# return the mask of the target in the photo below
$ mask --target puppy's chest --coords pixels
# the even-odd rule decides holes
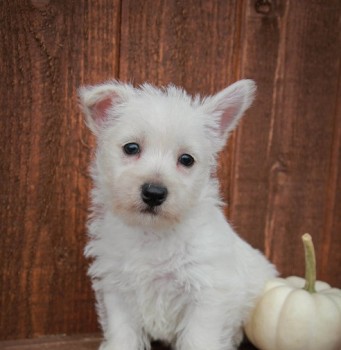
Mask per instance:
[[[119,254],[119,259],[122,270],[122,279],[129,279],[129,287],[145,293],[161,294],[176,293],[188,287],[190,267],[192,263],[191,255],[187,246],[181,242],[168,241],[160,239],[159,241],[149,240],[151,241],[141,241],[132,247],[124,247]]]
[[[191,286],[188,270],[190,263],[183,254],[177,252],[163,257],[159,254],[151,254],[140,258],[139,263],[135,262],[135,267],[131,266],[130,273],[130,287],[135,299],[135,302],[146,331],[155,339],[159,338],[170,341],[182,316],[186,306],[190,300]]]
[[[143,257],[131,264],[130,268],[126,269],[127,273],[129,270],[131,286],[137,294],[144,294],[148,296],[152,295],[156,298],[163,298],[168,299],[170,295],[174,296],[178,294],[181,294],[190,289],[190,279],[189,272],[190,262],[183,256],[179,253],[174,253],[173,255],[162,257],[153,254]]]

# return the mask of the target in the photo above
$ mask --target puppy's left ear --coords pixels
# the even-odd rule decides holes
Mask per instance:
[[[221,144],[219,148],[223,147],[229,134],[237,125],[244,113],[250,106],[254,99],[256,88],[255,81],[246,79],[245,80],[241,80],[229,86],[215,95],[207,98],[204,102],[203,105],[205,113],[210,115],[210,120],[207,126],[215,133],[214,137],[220,138]]]

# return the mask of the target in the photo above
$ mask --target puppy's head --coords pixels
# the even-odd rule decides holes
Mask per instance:
[[[97,138],[97,149],[92,172],[95,183],[94,202],[120,216],[127,224],[145,226],[168,226],[180,221],[195,206],[209,195],[217,154],[224,146],[229,133],[237,124],[244,112],[251,104],[256,86],[252,80],[241,80],[215,95],[202,99],[198,97],[193,98],[181,89],[171,86],[164,89],[159,89],[147,84],[137,88],[114,81],[100,85],[80,88],[80,98],[87,124]]]

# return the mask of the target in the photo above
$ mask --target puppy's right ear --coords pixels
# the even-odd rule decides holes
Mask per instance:
[[[114,118],[114,106],[127,100],[129,96],[134,93],[134,89],[130,85],[124,84],[114,81],[98,85],[81,87],[78,92],[81,107],[85,116],[87,127],[97,136],[107,120]]]

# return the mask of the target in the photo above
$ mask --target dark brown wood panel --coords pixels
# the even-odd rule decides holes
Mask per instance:
[[[125,0],[122,5],[122,30],[120,64],[120,78],[137,84],[146,81],[161,85],[172,83],[185,87],[192,93],[213,93],[235,80],[238,75],[239,29],[240,7],[239,1],[181,1]]]
[[[324,280],[334,280],[339,287],[341,287],[341,201],[341,61],[339,57],[339,71],[337,92],[335,98],[335,109],[333,114],[334,120],[334,125],[333,132],[331,136],[333,141],[328,172],[329,179],[328,186],[325,196],[326,209],[325,210],[323,234],[321,238],[322,242],[321,247],[319,265],[319,277]],[[338,46],[341,47],[340,41]]]
[[[300,237],[305,232],[311,233],[316,244],[319,275],[335,285],[341,286],[341,264],[340,253],[341,239],[339,221],[340,210],[337,191],[340,187],[340,111],[337,107],[338,99],[338,81],[340,74],[340,27],[339,22],[341,5],[339,1],[316,1],[308,3],[303,1],[273,1],[269,14],[259,13],[251,6],[246,6],[245,28],[243,40],[243,74],[252,76],[258,83],[257,101],[249,118],[245,119],[238,131],[234,157],[233,186],[231,197],[232,211],[231,216],[236,227],[246,239],[266,252],[283,274],[303,274],[303,253]]]
[[[100,342],[100,337],[92,335],[66,336],[60,335],[62,336],[54,336],[44,337],[37,339],[10,341],[6,341],[0,342],[0,349],[5,350],[42,350],[40,349],[50,350],[97,350],[99,346]]]
[[[112,0],[98,2],[33,0],[29,1],[2,1],[0,6],[1,58],[1,104],[0,191],[1,195],[0,278],[0,338],[22,338],[46,334],[87,332],[96,330],[97,325],[91,288],[86,273],[86,264],[82,252],[86,240],[85,227],[89,181],[87,171],[90,152],[87,145],[92,142],[85,128],[77,105],[76,88],[84,82],[106,79],[108,71],[117,71],[117,54],[116,36],[120,5]]]

